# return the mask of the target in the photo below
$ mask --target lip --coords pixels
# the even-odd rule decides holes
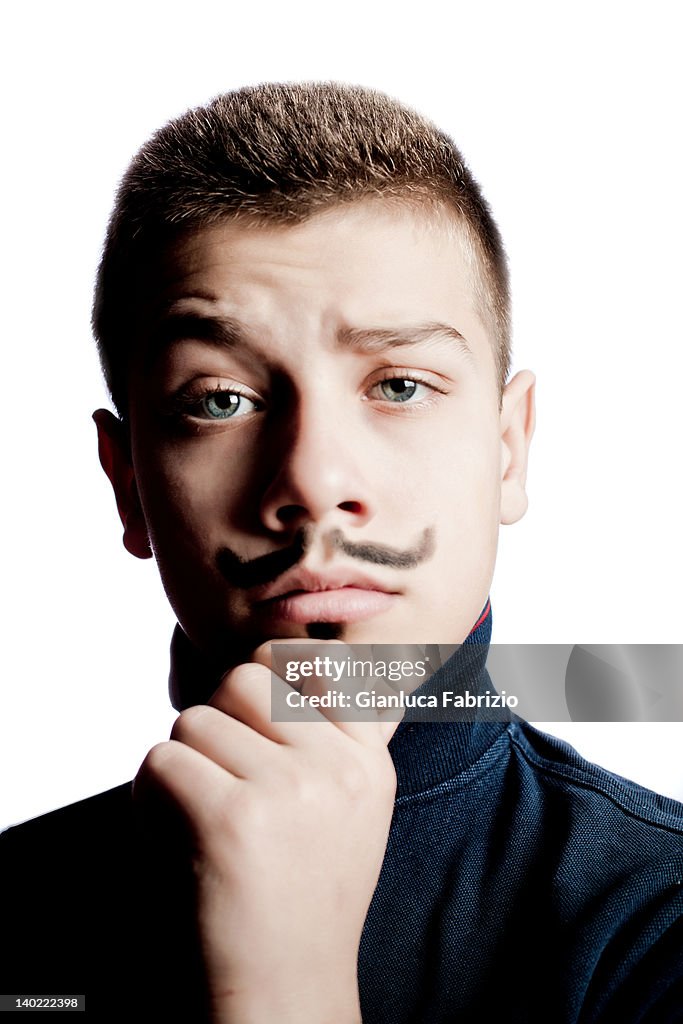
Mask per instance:
[[[257,600],[266,601],[301,591],[316,593],[349,588],[368,591],[374,591],[388,594],[392,592],[391,588],[353,569],[339,569],[327,572],[317,572],[302,566],[296,566],[284,573],[272,583],[255,589]]]
[[[259,589],[258,602],[268,613],[271,618],[302,624],[313,622],[356,622],[375,616],[389,609],[399,595],[389,587],[351,569],[324,573],[317,573],[299,566],[286,573],[272,584]]]

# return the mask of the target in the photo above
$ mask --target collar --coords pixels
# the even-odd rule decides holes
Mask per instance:
[[[507,728],[510,716],[502,716],[499,711],[475,711],[469,720],[449,721],[420,721],[420,710],[408,710],[389,744],[397,775],[397,798],[425,791],[448,780],[472,767]],[[492,628],[491,600],[487,600],[484,610],[465,641],[415,693],[438,693],[445,690],[475,693],[495,692],[486,668]],[[433,718],[435,712],[429,711],[429,717]]]
[[[408,710],[404,719],[399,725],[389,745],[397,774],[397,797],[419,792],[439,784],[471,767],[507,727],[507,721],[489,720],[478,714],[472,721],[420,721],[420,712]],[[415,693],[438,692],[443,689],[482,692],[493,687],[485,667],[492,630],[491,600],[487,600],[484,609],[464,642]],[[207,702],[219,683],[223,671],[193,646],[180,626],[176,625],[171,641],[169,683],[171,702],[177,710],[195,704]],[[434,648],[434,654],[438,657],[438,648]]]

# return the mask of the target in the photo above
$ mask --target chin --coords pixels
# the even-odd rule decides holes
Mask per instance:
[[[414,629],[408,631],[404,624],[375,621],[348,623],[333,623],[329,622],[309,624],[307,635],[321,639],[335,639],[350,644],[370,645],[375,644],[400,644],[413,643],[417,644],[428,642],[422,634]]]

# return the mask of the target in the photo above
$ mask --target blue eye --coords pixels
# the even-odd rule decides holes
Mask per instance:
[[[199,403],[200,413],[208,419],[221,420],[242,416],[254,410],[256,406],[252,400],[237,392],[225,389],[210,393],[204,396]]]
[[[417,381],[407,378],[396,377],[387,379],[379,383],[378,387],[383,397],[394,403],[402,403],[410,401],[418,392],[418,389],[427,387]]]

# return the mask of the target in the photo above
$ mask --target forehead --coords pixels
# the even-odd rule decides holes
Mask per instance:
[[[402,204],[365,200],[331,208],[293,226],[261,221],[227,221],[189,233],[165,253],[146,313],[156,325],[170,318],[191,315],[231,319],[259,333],[263,343],[278,336],[314,337],[323,343],[329,336],[356,329],[390,330],[439,323],[450,326],[495,373],[490,334],[477,308],[474,260],[465,232],[449,214]]]

